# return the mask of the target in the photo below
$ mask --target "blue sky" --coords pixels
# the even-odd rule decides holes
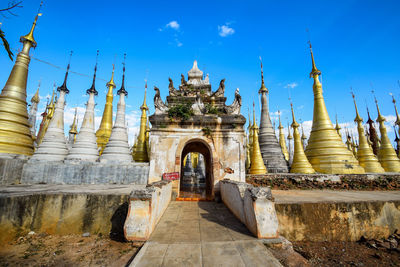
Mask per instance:
[[[227,104],[232,102],[235,88],[239,88],[243,101],[242,111],[247,119],[247,110],[254,99],[258,111],[258,90],[260,86],[260,72],[259,55],[263,58],[265,82],[270,91],[270,112],[281,110],[284,123],[289,119],[289,90],[296,110],[296,117],[311,124],[313,108],[312,80],[308,76],[311,69],[311,63],[307,42],[310,35],[317,65],[322,72],[324,95],[331,120],[337,112],[340,123],[347,123],[353,127],[354,109],[350,92],[352,86],[356,95],[361,115],[366,119],[365,104],[369,106],[374,119],[376,115],[371,92],[373,86],[380,104],[382,113],[392,121],[394,113],[390,92],[400,101],[400,61],[399,44],[400,38],[399,1],[348,1],[322,1],[315,3],[308,1],[146,1],[59,1],[45,1],[35,34],[38,45],[32,52],[32,56],[51,63],[62,68],[66,67],[70,50],[74,51],[70,70],[91,76],[95,62],[96,50],[100,49],[97,86],[98,92],[96,114],[98,118],[102,115],[105,100],[106,82],[110,77],[113,63],[116,63],[116,81],[118,90],[121,82],[123,53],[127,53],[126,69],[126,81],[129,93],[127,111],[131,137],[137,129],[139,107],[143,99],[144,79],[148,80],[149,87],[148,100],[151,114],[154,110],[152,102],[154,85],[159,86],[163,99],[168,94],[168,76],[178,85],[181,73],[187,74],[194,60],[198,60],[199,68],[210,75],[212,85],[215,91],[221,79],[225,77]],[[0,22],[13,49],[20,49],[19,37],[29,31],[40,0],[23,1],[23,8],[16,10],[18,17],[0,18]],[[32,59],[28,81],[28,101],[36,90],[38,81],[42,81],[40,96],[50,95],[54,82],[59,86],[62,82],[65,71]],[[72,118],[72,108],[79,106],[82,114],[87,97],[83,96],[92,83],[90,77],[71,74],[68,83],[70,93],[67,97],[66,118],[66,130]],[[0,80],[4,85],[13,64],[3,50],[0,55]],[[46,101],[44,97],[38,110],[41,112]],[[117,96],[114,100],[114,111],[116,111]]]

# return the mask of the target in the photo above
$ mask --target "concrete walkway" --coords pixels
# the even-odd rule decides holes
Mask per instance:
[[[171,202],[152,235],[149,240],[142,248],[131,264],[130,266],[149,266],[153,267],[160,266],[261,266],[282,266],[261,242],[252,236],[251,234],[242,223],[238,221],[222,203],[208,202]]]

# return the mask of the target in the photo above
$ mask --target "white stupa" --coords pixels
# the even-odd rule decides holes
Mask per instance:
[[[116,119],[108,142],[100,158],[100,162],[109,162],[128,163],[132,162],[132,154],[130,153],[127,130],[125,122],[125,97],[129,93],[124,89],[125,69],[125,64],[124,64],[123,71],[122,84],[120,88],[117,93],[120,97],[117,107]]]
[[[86,109],[82,124],[79,132],[76,137],[76,140],[69,152],[68,156],[66,158],[67,161],[85,161],[94,162],[98,159],[99,155],[98,149],[96,141],[94,121],[94,107],[95,105],[94,96],[98,94],[97,90],[95,88],[95,83],[97,67],[97,61],[94,72],[93,81],[91,88],[87,90],[87,94],[89,94],[89,99],[86,105]]]
[[[64,131],[64,118],[65,96],[69,91],[66,84],[70,65],[69,63],[68,65],[63,84],[56,89],[59,91],[59,97],[55,106],[54,114],[50,122],[47,130],[44,135],[43,139],[38,148],[34,153],[30,160],[31,161],[39,160],[52,161],[63,161],[68,154],[68,150],[65,138]]]

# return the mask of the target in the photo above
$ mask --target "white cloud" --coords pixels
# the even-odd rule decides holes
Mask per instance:
[[[228,26],[228,22],[227,24],[220,26],[218,26],[218,31],[220,36],[222,37],[226,37],[235,33],[235,30],[231,27]]]
[[[293,83],[289,83],[284,87],[287,88],[291,88],[292,89],[298,86],[299,85],[295,82],[291,82]]]
[[[172,21],[165,25],[165,28],[170,28],[175,30],[179,30],[180,26],[178,22],[176,21]]]

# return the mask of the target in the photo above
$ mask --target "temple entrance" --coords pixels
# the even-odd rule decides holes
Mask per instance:
[[[181,157],[180,186],[179,197],[177,198],[184,200],[209,200],[213,199],[213,191],[212,162],[210,150],[203,142],[197,141],[187,143],[182,152]]]

